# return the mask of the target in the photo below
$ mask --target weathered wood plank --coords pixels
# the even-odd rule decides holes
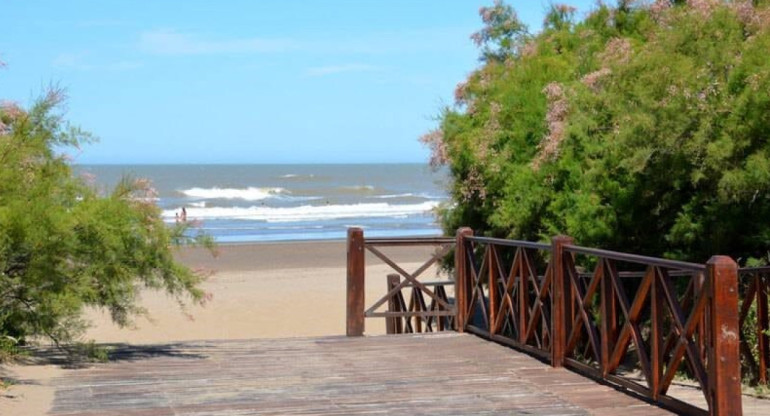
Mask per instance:
[[[376,337],[339,337],[179,343],[174,345],[121,347],[117,350],[111,362],[76,371],[54,383],[57,389],[52,416],[130,415],[141,416],[181,415],[338,414],[531,414],[554,415],[611,414],[643,414],[647,416],[669,413],[563,369],[554,369],[528,356],[470,335],[454,333],[432,335],[396,335]]]

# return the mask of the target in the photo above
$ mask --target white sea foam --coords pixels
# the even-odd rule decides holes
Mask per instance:
[[[372,196],[369,198],[384,199],[392,199],[397,198],[412,197],[416,196],[415,194],[411,193],[404,193],[400,194],[394,194],[380,195]]]
[[[371,218],[375,217],[388,218],[401,218],[411,215],[422,214],[430,211],[439,205],[438,201],[427,201],[417,204],[392,205],[385,203],[365,203],[345,205],[329,205],[315,206],[307,205],[295,207],[269,207],[263,206],[241,207],[213,207],[203,208],[191,207],[187,209],[187,218],[193,220],[232,219],[271,222],[317,221],[350,218]],[[173,221],[179,209],[162,211],[167,221]]]
[[[288,192],[282,188],[259,188],[255,187],[241,188],[200,188],[196,187],[180,191],[185,195],[189,197],[207,199],[240,199],[249,201],[253,201],[266,199],[279,196]]]

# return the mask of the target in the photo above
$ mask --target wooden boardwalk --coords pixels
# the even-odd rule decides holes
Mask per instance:
[[[264,340],[193,342],[166,345],[125,347],[117,350],[112,362],[72,372],[66,377],[54,381],[56,392],[52,415],[62,416],[89,415],[323,415],[340,414],[393,415],[411,414],[505,415],[518,414],[560,415],[596,414],[600,415],[649,416],[669,413],[564,369],[554,369],[528,356],[474,336],[449,332],[437,335],[406,335],[350,338],[340,337]]]

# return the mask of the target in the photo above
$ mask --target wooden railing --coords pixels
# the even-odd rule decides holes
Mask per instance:
[[[468,278],[459,279],[465,286],[457,297],[465,299],[459,303],[464,305],[463,330],[487,337],[498,342],[525,350],[546,360],[551,353],[552,341],[550,324],[552,299],[552,269],[548,260],[551,256],[551,247],[546,244],[478,237],[465,233],[464,238],[461,273]]]
[[[698,414],[707,411],[666,395],[675,375],[685,371],[701,386],[711,414],[741,415],[737,264],[727,257],[715,256],[705,265],[674,261],[576,246],[569,237],[555,237],[551,245],[473,237],[468,229],[459,232],[464,262],[457,270],[459,310],[458,321],[466,323],[462,329],[532,353],[546,360],[556,367],[564,366],[589,376],[624,387],[679,413]]]
[[[748,379],[755,383],[768,384],[768,373],[770,362],[770,331],[768,311],[768,294],[770,290],[770,267],[756,267],[739,269],[739,275],[741,290],[741,305],[739,319],[741,342],[740,348],[741,352],[741,357],[748,374],[744,374],[744,379]]]
[[[549,244],[474,236],[471,229],[459,229],[454,241],[455,257],[454,305],[435,287],[419,281],[416,277],[450,250],[452,239],[440,239],[441,250],[415,273],[407,273],[378,251],[377,246],[409,243],[403,239],[364,239],[360,230],[350,230],[348,238],[348,335],[362,335],[364,316],[385,317],[388,321],[388,332],[415,331],[418,322],[407,322],[403,319],[417,317],[422,328],[431,320],[431,329],[440,327],[435,319],[453,316],[454,321],[445,320],[442,328],[451,328],[450,321],[459,332],[469,332],[532,354],[556,367],[565,367],[610,384],[627,389],[649,400],[682,414],[742,415],[741,394],[741,352],[745,361],[759,353],[755,363],[758,374],[766,374],[768,346],[764,333],[758,335],[759,347],[739,343],[749,312],[756,310],[758,325],[745,331],[764,331],[767,327],[767,292],[770,269],[742,269],[744,284],[739,288],[737,264],[729,257],[715,256],[703,265],[576,246],[569,237],[554,237]],[[366,310],[363,301],[363,253],[366,248],[400,273],[388,278],[386,294]],[[676,375],[688,375],[701,389],[708,409],[697,407],[669,395],[669,389]],[[405,289],[413,290],[409,306],[400,292]],[[414,244],[439,243],[439,240],[413,239]],[[376,307],[390,304],[389,312],[375,312]],[[418,299],[424,295],[431,299],[431,308]],[[739,297],[742,293],[745,302],[739,308]]]
[[[455,305],[446,292],[449,287],[453,293],[455,282],[451,280],[425,282],[420,279],[423,273],[435,266],[454,250],[455,238],[364,238],[363,230],[351,227],[348,231],[348,286],[347,335],[352,336],[364,335],[364,318],[386,318],[386,333],[412,333],[441,331],[454,329],[456,310]],[[387,292],[366,308],[365,297],[365,254],[367,250],[397,273],[388,275],[383,285]],[[383,247],[419,247],[429,246],[435,249],[425,262],[413,272],[407,271],[383,251]],[[404,297],[404,291],[409,293]],[[383,306],[388,308],[382,311]]]

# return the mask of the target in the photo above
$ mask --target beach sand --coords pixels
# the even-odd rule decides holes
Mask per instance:
[[[174,299],[155,291],[143,291],[140,303],[149,313],[149,318],[138,317],[133,328],[120,328],[113,324],[105,312],[91,309],[85,315],[94,324],[86,333],[85,339],[103,343],[158,344],[189,340],[272,338],[345,334],[346,294],[346,248],[344,242],[298,242],[291,243],[223,245],[219,247],[219,255],[215,258],[203,249],[183,249],[178,254],[178,259],[192,268],[203,269],[213,273],[201,287],[212,296],[205,306],[188,305],[183,311]],[[0,390],[0,415],[26,415],[45,414],[53,399],[53,391],[49,386],[52,378],[66,376],[67,370],[51,365],[0,365],[0,375],[20,381],[7,390]],[[386,275],[395,272],[371,254],[366,255],[366,305],[370,305],[385,294]],[[413,271],[429,258],[432,248],[386,248],[382,250],[407,271]],[[371,335],[385,333],[384,318],[366,319],[366,334]],[[438,271],[434,268],[423,274],[430,280]]]

